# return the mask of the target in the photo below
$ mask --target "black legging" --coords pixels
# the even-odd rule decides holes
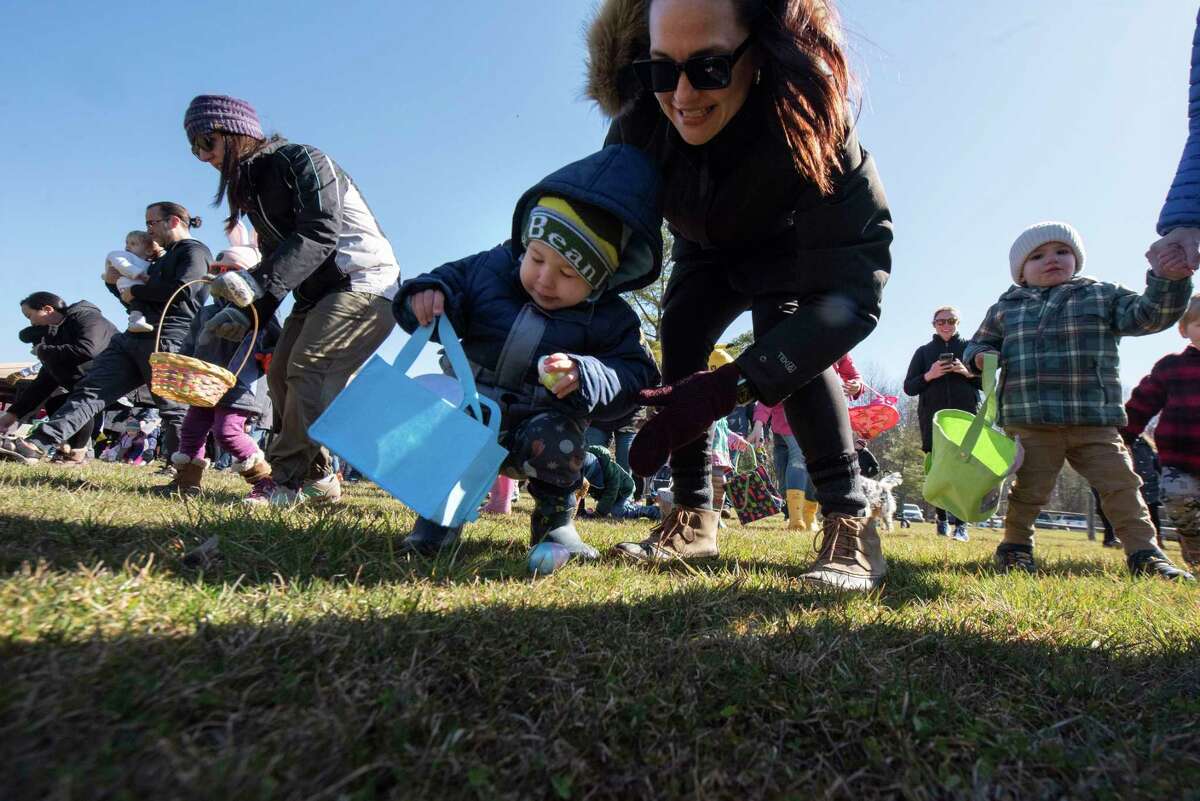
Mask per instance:
[[[809,298],[793,295],[769,294],[749,295],[733,290],[720,267],[683,269],[677,264],[666,292],[660,333],[663,347],[663,383],[672,383],[705,368],[717,340],[741,312],[751,310],[756,342],[766,335],[783,351],[797,352],[828,349],[833,355],[825,363],[830,365],[853,347],[866,334],[847,325],[842,328],[832,319],[815,320]],[[786,418],[802,449],[824,513],[864,514],[867,503],[858,481],[858,461],[841,381],[831,366],[809,381],[798,387],[783,401]],[[712,508],[710,437],[706,436],[671,453],[671,466],[676,504],[693,508]]]

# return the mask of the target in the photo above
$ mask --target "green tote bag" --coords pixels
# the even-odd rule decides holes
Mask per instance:
[[[933,417],[932,452],[926,455],[923,494],[926,501],[938,508],[945,509],[961,520],[968,522],[980,522],[993,516],[997,510],[1005,479],[1016,471],[1021,462],[1022,452],[1019,442],[1009,437],[995,425],[997,413],[996,384],[997,354],[989,353],[984,356],[983,382],[985,397],[979,414],[950,409],[938,411]]]

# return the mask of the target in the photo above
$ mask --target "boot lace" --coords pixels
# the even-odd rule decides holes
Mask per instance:
[[[818,562],[838,562],[852,564],[857,562],[857,556],[860,549],[859,538],[864,528],[864,521],[848,517],[831,517],[825,519],[821,532],[814,544]]]

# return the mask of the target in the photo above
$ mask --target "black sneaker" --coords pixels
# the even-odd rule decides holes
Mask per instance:
[[[1156,549],[1144,549],[1128,555],[1127,563],[1131,574],[1135,576],[1145,575],[1150,576],[1155,576],[1169,580],[1180,581],[1194,581],[1192,574],[1173,565],[1164,553]]]
[[[1029,574],[1036,574],[1037,566],[1032,554],[1032,545],[1001,543],[995,553],[996,568],[1005,573],[1016,571],[1022,571]]]

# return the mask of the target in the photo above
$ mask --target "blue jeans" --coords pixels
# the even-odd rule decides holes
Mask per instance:
[[[774,434],[774,456],[777,476],[781,478],[782,486],[778,488],[782,491],[791,490],[803,490],[809,498],[816,500],[816,490],[807,469],[803,453],[794,435],[786,435]]]
[[[594,445],[605,448],[609,446],[610,438],[615,439],[615,459],[617,464],[628,473],[632,474],[629,464],[629,450],[636,435],[635,431],[618,431],[611,434],[592,425],[585,433],[585,445],[590,446]]]

